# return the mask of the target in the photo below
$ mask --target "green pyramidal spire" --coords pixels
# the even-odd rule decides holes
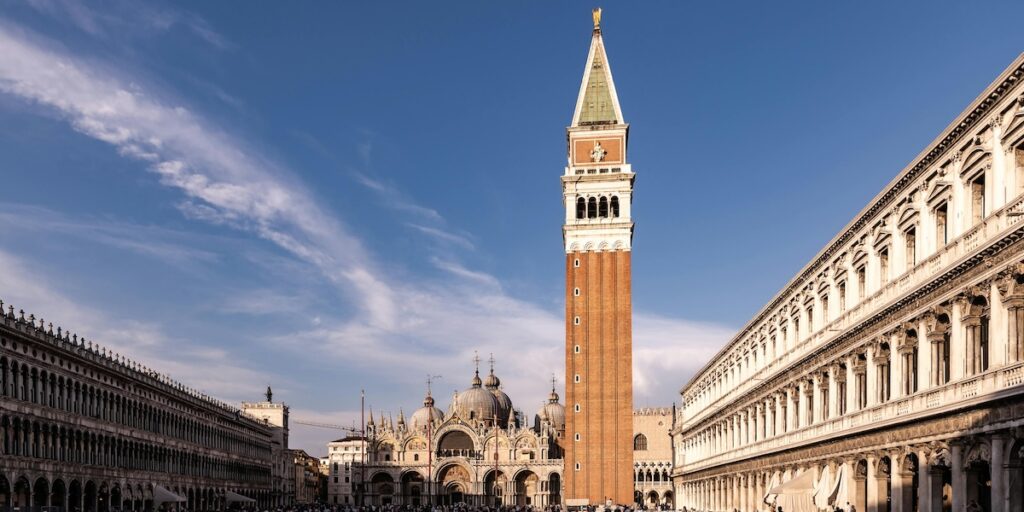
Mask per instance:
[[[621,113],[610,68],[605,50],[598,17],[596,17],[592,41],[574,116],[572,126],[580,126],[610,124],[618,124],[624,122]]]

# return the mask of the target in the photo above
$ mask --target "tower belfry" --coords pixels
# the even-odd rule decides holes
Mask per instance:
[[[631,248],[634,225],[631,216],[632,193],[635,176],[627,159],[628,127],[623,118],[602,36],[600,9],[595,9],[591,44],[572,121],[567,130],[567,164],[561,180],[565,210],[563,236],[566,259],[566,395],[565,470],[566,498],[604,504],[607,499],[619,504],[633,503],[632,400]]]

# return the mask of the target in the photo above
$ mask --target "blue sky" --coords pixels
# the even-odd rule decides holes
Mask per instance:
[[[498,373],[517,407],[532,415],[545,397],[551,372],[561,377],[564,291],[559,178],[565,162],[565,139],[589,43],[591,5],[577,2],[355,3],[172,3],[35,0],[0,5],[0,298],[228,401],[255,400],[269,382],[297,419],[350,423],[357,417],[361,386],[377,412],[419,407],[427,372],[444,375],[434,390],[445,407],[453,390],[468,387],[474,350],[496,357]],[[631,159],[638,174],[635,197],[634,294],[637,405],[669,405],[690,376],[1023,49],[1021,32],[1000,21],[1022,18],[1024,4],[880,2],[611,2],[605,4],[604,33],[624,115],[631,124]],[[318,455],[335,432],[296,427],[292,443]]]

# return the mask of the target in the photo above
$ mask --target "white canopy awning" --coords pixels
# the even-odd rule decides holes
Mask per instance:
[[[231,502],[250,503],[255,503],[257,500],[230,491],[226,491],[225,496],[226,502],[231,503]]]
[[[813,498],[816,488],[813,471],[806,471],[769,490],[768,495],[776,497],[774,502],[776,506],[781,506],[784,512],[817,512],[817,508],[814,503]]]
[[[153,500],[155,505],[166,502],[186,502],[187,499],[177,495],[169,490],[159,485],[154,485]]]

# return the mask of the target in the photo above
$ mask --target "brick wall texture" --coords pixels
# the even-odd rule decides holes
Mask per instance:
[[[602,252],[573,252],[566,255],[566,398],[565,469],[566,499],[587,499],[593,504],[604,503],[607,498],[618,504],[633,503],[633,458],[631,282],[631,254],[628,250]]]

